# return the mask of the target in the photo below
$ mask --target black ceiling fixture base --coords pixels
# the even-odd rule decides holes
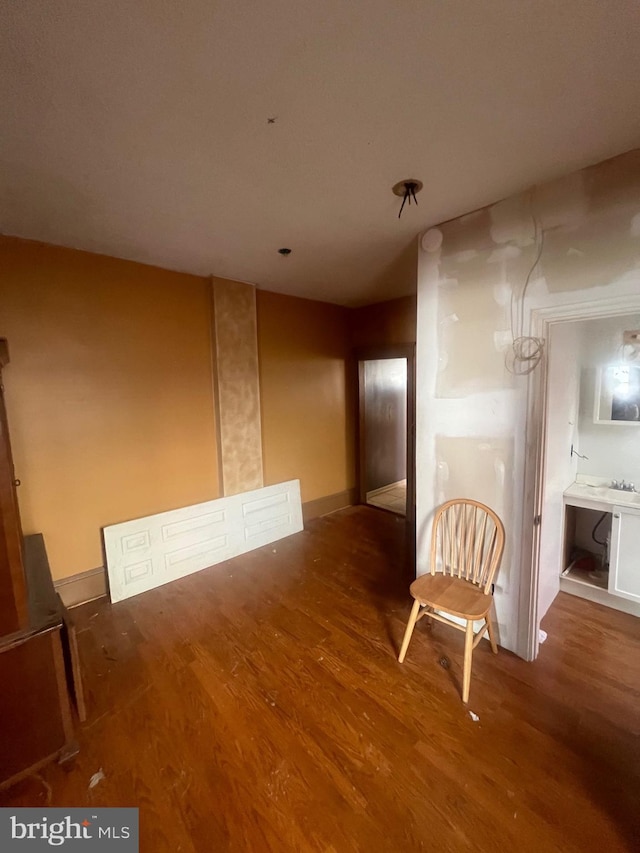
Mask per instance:
[[[392,192],[403,199],[402,204],[399,211],[398,218],[400,218],[405,205],[408,199],[410,206],[413,199],[416,205],[418,204],[416,195],[423,187],[423,183],[416,179],[406,179],[395,184],[392,188]]]

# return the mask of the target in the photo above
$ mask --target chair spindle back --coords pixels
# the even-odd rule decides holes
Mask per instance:
[[[432,575],[440,572],[469,581],[483,588],[486,594],[491,593],[491,586],[502,557],[505,536],[503,524],[495,512],[483,504],[470,499],[457,499],[446,502],[438,509],[435,515],[432,536],[430,570]]]

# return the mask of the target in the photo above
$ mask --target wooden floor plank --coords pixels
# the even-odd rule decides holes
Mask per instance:
[[[138,805],[141,811],[142,851],[198,853],[213,851],[317,851],[339,853],[354,851],[620,851],[639,849],[640,721],[640,620],[561,593],[544,622],[549,637],[532,665],[504,651],[493,657],[486,642],[475,650],[469,710],[459,700],[463,635],[443,625],[418,624],[403,666],[396,658],[411,602],[403,569],[404,523],[393,515],[367,507],[354,507],[308,523],[305,532],[114,606],[103,600],[75,610],[89,719],[78,729],[81,751],[72,766],[51,766],[1,794],[1,805]],[[102,767],[106,778],[90,790],[89,779]]]

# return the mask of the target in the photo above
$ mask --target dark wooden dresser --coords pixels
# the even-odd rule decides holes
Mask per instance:
[[[65,610],[53,587],[42,536],[38,534],[23,539],[16,495],[17,481],[15,477],[2,382],[2,372],[9,360],[7,341],[0,338],[0,515],[0,787],[6,787],[51,760],[71,757],[77,750],[74,735],[70,697],[73,685],[74,665],[78,666],[73,627]]]

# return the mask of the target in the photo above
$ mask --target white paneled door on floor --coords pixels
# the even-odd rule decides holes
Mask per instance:
[[[299,479],[103,528],[111,601],[116,602],[185,576],[280,539],[303,529]]]

